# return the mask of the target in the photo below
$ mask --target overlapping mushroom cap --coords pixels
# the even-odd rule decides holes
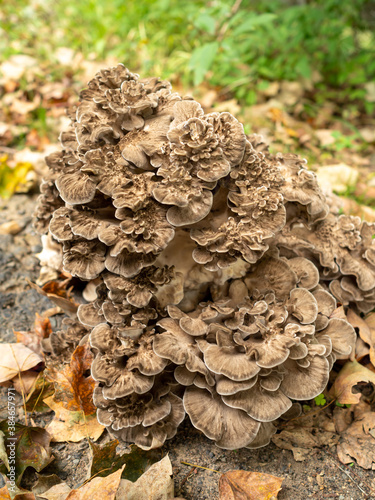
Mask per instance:
[[[342,303],[346,305],[350,303],[354,305],[362,312],[368,312],[375,307],[375,243],[373,237],[375,230],[375,224],[361,221],[359,217],[341,215],[337,217],[330,213],[324,220],[317,222],[309,227],[298,224],[286,226],[277,236],[277,244],[281,249],[285,249],[297,255],[305,256],[319,265],[320,277],[327,285],[331,293]]]
[[[353,347],[356,333],[344,319],[330,318],[338,302],[355,304],[363,312],[375,305],[375,262],[371,226],[355,218],[332,216],[314,175],[297,155],[272,155],[259,135],[246,136],[241,123],[229,113],[206,113],[198,102],[171,92],[170,84],[157,78],[143,79],[120,65],[99,72],[80,94],[80,104],[70,111],[71,127],[60,135],[62,150],[47,157],[50,173],[43,184],[34,219],[36,229],[61,245],[63,269],[79,279],[96,283],[96,299],[79,307],[77,316],[82,325],[78,338],[91,329],[90,343],[95,355],[91,373],[98,384],[95,395],[99,421],[118,437],[148,449],[162,445],[165,439],[173,437],[186,412],[194,425],[223,448],[265,446],[276,429],[272,422],[291,413],[292,401],[309,399],[323,391],[335,359],[348,357]],[[65,334],[57,333],[45,347],[55,355],[69,356],[75,329],[71,324]]]

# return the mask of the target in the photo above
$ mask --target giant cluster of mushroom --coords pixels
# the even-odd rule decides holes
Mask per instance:
[[[48,348],[56,354],[68,352],[77,331],[77,343],[89,333],[89,342],[95,355],[91,374],[98,383],[94,396],[98,419],[114,436],[148,450],[161,445],[174,436],[186,413],[193,425],[223,449],[254,448],[266,445],[275,431],[274,422],[293,413],[297,401],[313,399],[325,389],[334,360],[347,358],[354,349],[356,332],[344,318],[332,314],[340,303],[365,313],[375,307],[375,253],[372,236],[375,227],[356,217],[332,214],[314,175],[298,155],[271,154],[259,135],[246,136],[241,123],[229,113],[205,113],[198,101],[171,92],[170,84],[157,78],[142,78],[120,65],[99,72],[81,93],[79,106],[70,111],[71,128],[61,134],[62,150],[47,157],[49,173],[42,185],[34,220],[36,229],[61,246],[62,268],[71,275],[96,284],[96,299],[78,307],[78,319],[83,328],[68,323]]]

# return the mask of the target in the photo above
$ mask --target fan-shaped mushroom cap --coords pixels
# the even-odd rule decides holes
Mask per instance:
[[[356,337],[355,329],[345,320],[337,318],[331,318],[326,328],[317,333],[318,340],[321,335],[328,336],[332,343],[332,349],[335,355],[336,359],[347,359],[352,351],[354,352]]]
[[[260,368],[255,361],[249,359],[246,354],[241,352],[239,348],[234,344],[231,346],[219,346],[215,344],[210,344],[203,340],[198,340],[197,343],[204,355],[204,362],[211,371],[215,373],[224,375],[234,381],[241,382],[255,377],[260,370]]]
[[[118,431],[114,431],[111,427],[108,428],[109,432],[114,436],[121,439],[126,442],[130,442],[134,443],[139,447],[145,450],[148,450],[162,446],[166,439],[171,439],[176,434],[177,428],[184,418],[185,413],[182,401],[180,398],[172,393],[170,393],[165,397],[171,403],[171,410],[169,415],[150,426],[138,425],[122,429]]]
[[[194,341],[194,338],[182,330],[178,325],[176,321],[169,318],[166,318],[159,321],[157,324],[167,330],[161,334],[155,336],[153,343],[153,348],[156,354],[161,357],[169,360],[178,365],[185,365],[190,372],[199,372],[204,376],[208,375],[208,371],[201,357],[200,351]]]
[[[249,290],[257,289],[260,293],[265,294],[269,292],[274,292],[277,297],[281,299],[285,298],[290,295],[290,290],[296,286],[298,278],[286,261],[272,257],[267,257],[257,265],[254,271],[247,276],[244,280]]]
[[[63,249],[63,269],[71,274],[80,278],[83,280],[91,280],[97,278],[105,268],[105,261],[106,247],[100,242],[96,240],[89,241],[83,240],[73,241],[70,244],[66,243],[67,247]]]
[[[288,260],[289,267],[290,267],[296,275],[298,280],[298,286],[307,290],[312,290],[318,285],[319,281],[319,271],[313,263],[307,259],[302,257],[296,257]]]
[[[236,394],[241,391],[245,391],[245,390],[249,389],[255,385],[257,381],[257,376],[247,380],[243,381],[234,381],[224,376],[218,375],[216,381],[216,390],[220,395],[225,396]]]
[[[270,443],[272,436],[276,433],[277,429],[272,423],[268,422],[261,422],[256,438],[248,445],[247,444],[246,448],[251,449],[255,449],[266,446]]]
[[[261,424],[240,410],[236,410],[225,405],[219,396],[210,393],[209,391],[191,386],[185,390],[183,401],[185,409],[188,414],[193,425],[211,439],[215,440],[216,444],[221,448],[228,449],[236,449],[240,447],[246,446],[254,440]]]
[[[223,396],[224,403],[231,407],[243,410],[254,419],[260,422],[271,422],[277,419],[291,407],[292,403],[288,397],[284,395],[281,390],[275,390],[269,391],[262,387],[258,378],[258,383],[253,386],[252,388],[242,391],[230,396]]]
[[[313,356],[309,362],[308,366],[304,368],[297,361],[291,360],[287,360],[284,365],[286,370],[281,386],[281,391],[289,398],[297,400],[302,400],[311,399],[322,393],[328,383],[329,371],[329,365],[327,360],[325,357],[317,356]]]
[[[316,301],[313,295],[308,290],[301,288],[294,288],[290,293],[290,297],[287,303],[290,312],[293,316],[297,317],[302,324],[306,324],[313,323],[316,319],[318,312],[318,306]]]
[[[42,340],[41,345],[43,351],[49,353],[53,360],[61,360],[65,363],[70,363],[71,357],[75,349],[81,342],[86,343],[85,339],[89,330],[77,321],[69,318],[64,318],[62,322],[62,330],[53,331],[48,338]]]
[[[98,308],[92,303],[88,304],[82,304],[78,307],[77,314],[79,321],[84,325],[92,327],[97,325],[103,322],[103,315],[100,314]]]

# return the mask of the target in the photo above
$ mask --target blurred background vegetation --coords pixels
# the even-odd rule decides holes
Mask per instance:
[[[247,132],[260,132],[272,139],[276,148],[303,153],[313,164],[342,161],[353,163],[344,153],[358,153],[367,158],[371,156],[375,142],[375,0],[192,0],[186,2],[168,0],[0,0],[0,96],[2,103],[0,122],[0,146],[19,149],[26,147],[42,150],[48,142],[55,142],[61,123],[57,119],[61,110],[77,96],[79,90],[101,66],[121,62],[142,76],[157,75],[171,80],[178,91],[193,94],[207,108],[230,111],[243,121]],[[3,137],[1,123],[10,125]],[[24,64],[25,72],[13,69]]]
[[[112,56],[141,74],[157,74],[173,80],[180,79],[184,85],[198,85],[204,80],[231,93],[244,104],[251,105],[257,102],[257,91],[264,91],[272,81],[306,80],[313,83],[308,93],[309,101],[303,110],[309,115],[314,113],[313,104],[333,97],[350,108],[360,106],[370,115],[375,109],[375,97],[366,84],[375,80],[375,0],[313,0],[297,1],[275,0],[243,1],[223,0],[182,2],[178,0],[84,0],[42,0],[38,1],[16,0],[2,0],[2,26],[0,34],[0,51],[2,60],[21,52],[52,62],[57,47],[69,47],[89,58],[105,59]]]

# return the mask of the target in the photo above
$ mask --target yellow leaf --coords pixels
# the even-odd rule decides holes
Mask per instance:
[[[95,414],[86,416],[82,411],[70,411],[64,408],[61,404],[54,401],[54,396],[50,396],[43,401],[56,413],[52,422],[45,428],[52,437],[52,441],[57,442],[63,442],[67,441],[76,442],[83,440],[81,439],[89,438],[95,441],[99,438],[104,431],[105,427],[98,422]]]
[[[7,162],[8,156],[3,156],[0,160],[0,198],[7,199],[11,197],[13,193],[22,189],[22,186],[27,184],[27,175],[29,171],[33,170],[33,166],[29,163],[25,162],[18,162],[14,168],[9,167]]]
[[[122,472],[125,466],[116,472],[104,478],[94,478],[90,481],[78,489],[72,490],[66,498],[66,500],[114,500],[120,483]]]

